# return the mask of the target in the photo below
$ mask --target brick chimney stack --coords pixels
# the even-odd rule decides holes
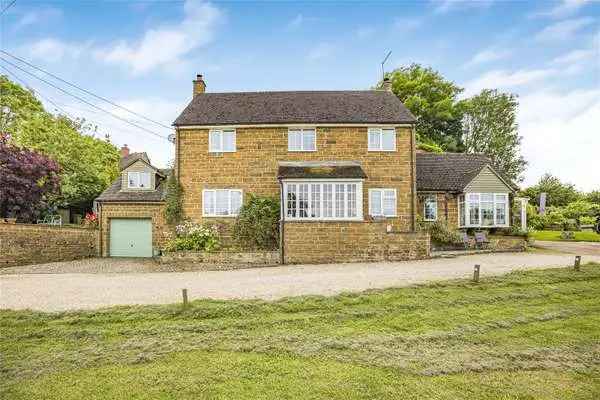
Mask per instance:
[[[385,77],[383,81],[382,88],[384,90],[390,92],[392,92],[392,83],[389,77]]]
[[[197,79],[193,81],[193,95],[194,97],[199,94],[205,93],[206,85],[202,75],[198,74],[196,78]]]
[[[125,144],[121,147],[120,151],[121,155],[121,158],[127,157],[130,153],[130,149],[128,148],[127,144]]]

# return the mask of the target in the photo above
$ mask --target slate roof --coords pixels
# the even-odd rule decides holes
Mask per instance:
[[[483,168],[487,165],[494,169],[491,165],[491,160],[486,156],[482,154],[450,153],[417,153],[416,158],[417,190],[422,191],[435,191],[462,192],[465,187],[476,177]],[[516,185],[504,177],[501,178],[514,189],[517,189]]]
[[[329,162],[280,162],[278,169],[278,178],[283,179],[365,179],[367,176],[358,162],[349,162],[331,161]]]
[[[196,95],[172,125],[178,126],[193,125],[275,124],[283,124],[354,123],[415,123],[415,118],[392,92],[381,90],[367,90],[363,91],[297,91],[263,92],[213,93],[204,93]]]
[[[126,168],[138,160],[143,160],[149,164],[150,164],[150,162],[148,156],[146,152],[133,152],[135,153],[131,153],[127,156],[120,159],[120,170],[122,170]]]

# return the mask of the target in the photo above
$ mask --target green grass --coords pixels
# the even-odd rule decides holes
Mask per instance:
[[[596,242],[600,242],[600,235],[594,232],[584,231],[578,231],[574,232],[574,240],[565,240],[560,238],[561,231],[533,231],[531,233],[532,237],[538,240],[553,241],[581,241]]]
[[[109,308],[95,311],[48,313],[0,310],[0,399],[413,399],[597,399],[600,392],[600,264],[588,264],[579,273],[567,268],[514,273],[484,280],[478,284],[461,281],[326,297],[299,297],[274,302],[258,301],[194,301],[185,311],[178,305]]]

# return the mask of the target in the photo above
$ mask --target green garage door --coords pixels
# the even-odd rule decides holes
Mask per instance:
[[[110,219],[110,256],[117,257],[152,257],[152,224],[151,219]]]

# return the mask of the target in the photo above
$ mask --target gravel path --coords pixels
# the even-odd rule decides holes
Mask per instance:
[[[311,265],[300,265],[225,271],[142,273],[106,273],[20,274],[0,276],[0,308],[51,311],[97,308],[116,305],[153,304],[175,303],[181,300],[181,288],[187,288],[190,298],[232,299],[236,298],[245,299],[258,298],[271,300],[289,296],[308,295],[332,295],[342,292],[355,292],[375,288],[397,287],[437,280],[471,276],[474,264],[481,264],[481,276],[502,274],[514,270],[564,266],[573,264],[573,256],[559,253],[498,253],[464,256],[455,258],[386,263],[370,263]],[[583,256],[583,262],[593,261],[600,262],[600,256]]]

